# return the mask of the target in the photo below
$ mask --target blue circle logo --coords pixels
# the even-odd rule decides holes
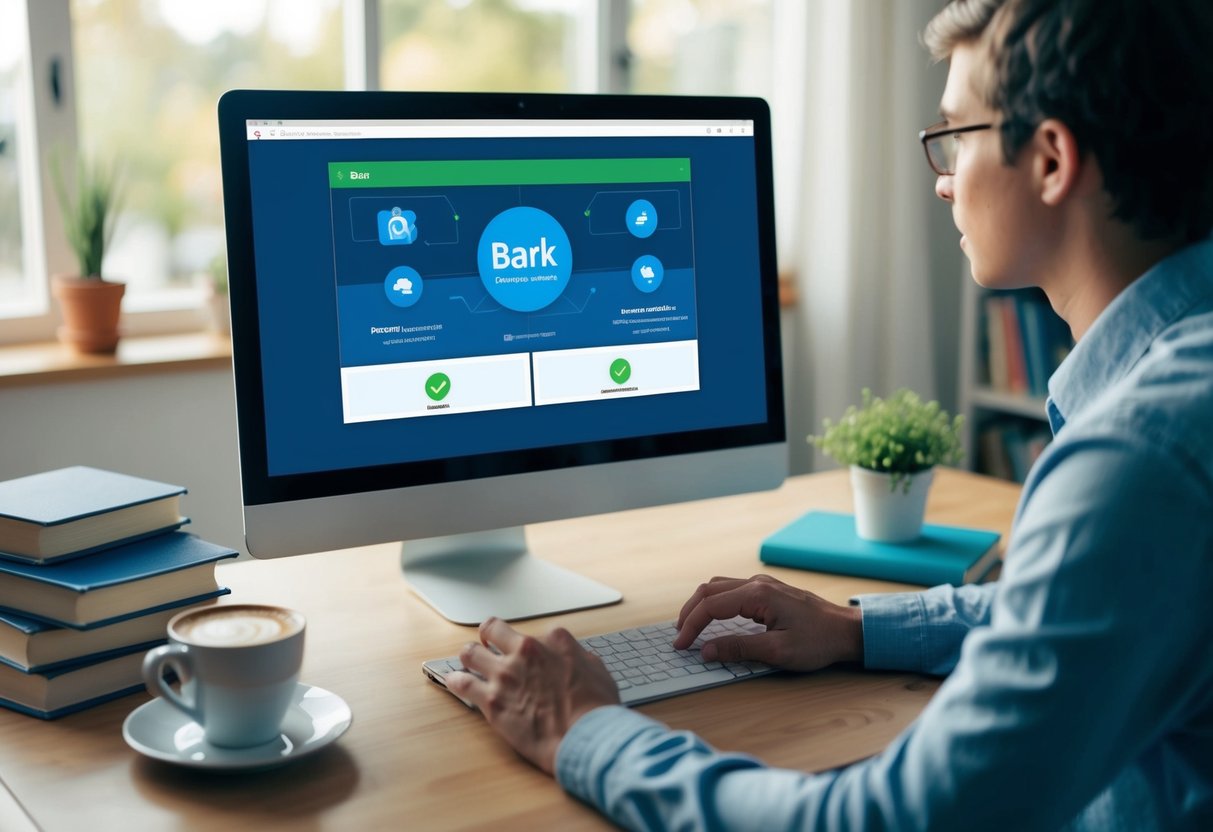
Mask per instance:
[[[634,262],[631,271],[632,281],[638,290],[647,293],[653,292],[661,285],[664,275],[664,267],[659,259],[651,255],[643,255]]]
[[[389,271],[384,282],[384,289],[389,301],[397,307],[406,308],[413,306],[420,300],[423,290],[424,284],[420,274],[414,269],[408,266],[398,266]]]
[[[483,283],[490,296],[505,308],[520,312],[532,312],[548,306],[560,296],[568,284],[572,270],[572,253],[568,236],[557,220],[549,214],[537,208],[523,206],[508,209],[494,217],[485,228],[478,245],[478,268]]]
[[[644,199],[637,199],[630,204],[626,212],[626,224],[629,232],[637,238],[647,238],[653,234],[658,224],[658,214],[652,203]]]

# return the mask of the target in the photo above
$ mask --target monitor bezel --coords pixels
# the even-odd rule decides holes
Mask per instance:
[[[221,97],[218,107],[228,264],[241,483],[244,506],[254,506],[595,465],[782,443],[786,442],[780,342],[770,118],[767,102],[758,98],[679,96],[634,96],[569,94],[345,92],[234,90]],[[450,119],[476,121],[533,119],[700,120],[747,120],[753,122],[759,259],[767,419],[764,423],[480,454],[476,455],[277,476],[269,473],[252,215],[247,123],[251,120],[379,120]]]

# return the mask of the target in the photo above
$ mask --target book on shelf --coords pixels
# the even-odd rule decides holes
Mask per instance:
[[[991,294],[984,298],[983,305],[986,328],[988,363],[988,372],[990,384],[994,389],[1005,392],[1009,390],[1009,382],[1008,363],[1004,330],[1004,318],[1001,312],[1001,297]]]
[[[1047,313],[1043,302],[1029,294],[1019,294],[1015,297],[1021,329],[1024,359],[1027,375],[1027,394],[1040,399],[1047,395],[1047,381],[1053,369],[1049,363],[1045,317]]]
[[[760,560],[767,564],[930,586],[947,583],[958,585],[980,581],[999,561],[999,532],[987,530],[925,523],[920,538],[904,543],[883,543],[866,540],[857,536],[854,515],[821,511],[811,511],[764,539],[760,547]]]
[[[175,529],[189,521],[179,513],[180,496],[187,490],[183,487],[84,466],[74,466],[0,482],[0,557],[39,564],[82,557],[105,549]]]
[[[100,627],[145,614],[183,606],[228,593],[228,589],[217,586],[214,573],[216,561],[237,556],[237,551],[210,543],[184,532],[174,531],[50,566],[0,560],[0,609],[55,625],[80,629]]]
[[[121,655],[112,656],[93,663],[76,665],[42,673],[24,671],[6,664],[0,664],[0,705],[27,714],[46,719],[52,719],[144,689],[142,666],[145,650],[140,646],[134,646]]]
[[[999,311],[1003,321],[1002,330],[1005,341],[1004,355],[1007,365],[1006,369],[1007,385],[1006,389],[1013,394],[1024,395],[1028,393],[1028,381],[1025,354],[1025,342],[1022,334],[1018,298],[1014,295],[1005,295],[997,298]]]
[[[149,649],[166,641],[167,622],[184,608],[173,608],[131,618],[105,626],[86,630],[60,627],[13,613],[0,613],[0,662],[28,672],[46,672],[68,666],[94,662],[133,648]]]
[[[1035,420],[1013,417],[1004,417],[985,422],[978,434],[978,470],[997,477],[1022,483],[1040,455],[1051,440],[1052,434],[1046,423]]]
[[[997,426],[987,426],[980,431],[977,438],[978,462],[977,470],[988,475],[1007,480],[1014,480],[1012,465],[1003,438],[1002,429]]]

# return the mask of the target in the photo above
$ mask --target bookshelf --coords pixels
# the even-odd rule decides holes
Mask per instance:
[[[1052,310],[1040,289],[994,291],[981,288],[966,275],[962,308],[960,404],[966,423],[964,440],[968,465],[972,470],[1022,482],[1030,466],[1051,438],[1046,412],[1047,380],[1073,345],[1067,326]]]

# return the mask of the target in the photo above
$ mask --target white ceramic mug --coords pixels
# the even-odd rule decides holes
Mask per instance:
[[[151,650],[144,659],[143,676],[149,690],[202,726],[206,742],[222,747],[250,747],[276,739],[296,689],[302,660],[306,621],[300,613],[282,607],[246,604],[209,607],[185,611],[168,621],[169,644]],[[182,682],[180,694],[163,679],[166,666],[173,669]]]

